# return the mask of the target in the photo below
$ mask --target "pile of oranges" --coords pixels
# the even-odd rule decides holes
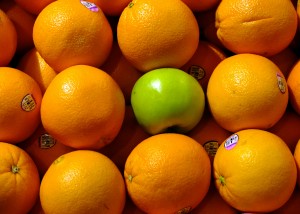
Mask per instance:
[[[189,213],[202,214],[217,213],[276,213],[295,214],[300,208],[300,55],[299,29],[300,6],[297,0],[217,0],[203,1],[181,0],[87,0],[41,0],[37,1],[21,0],[1,0],[0,6],[0,214],[53,214],[58,213],[69,214],[101,213],[118,214],[150,214]],[[137,121],[130,102],[132,89],[136,81],[147,72],[159,68],[177,68],[197,79],[205,94],[205,111],[199,123],[191,130],[185,133],[166,132],[153,135],[147,132]]]

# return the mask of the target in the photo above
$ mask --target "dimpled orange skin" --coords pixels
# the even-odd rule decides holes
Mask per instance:
[[[35,130],[38,126],[40,122],[40,110],[42,95],[40,88],[36,81],[28,75],[21,71],[17,69],[9,67],[0,67],[0,95],[1,99],[0,118],[0,141],[3,141],[15,144],[20,142],[24,140],[30,136]]]
[[[0,56],[0,66],[8,66],[14,55],[16,51],[17,45],[17,33],[13,23],[3,10],[2,11],[0,7],[0,36],[1,34],[0,41],[0,47],[1,51]]]
[[[213,72],[209,80],[207,90],[207,97],[211,113],[220,126],[228,130],[234,132],[244,129],[251,128],[268,129],[275,125],[285,112],[288,102],[289,95],[286,81],[283,74],[273,62],[265,57],[254,54],[237,54],[223,60],[218,65]]]
[[[117,28],[117,39],[121,50],[124,56],[139,70],[143,72],[162,67],[174,67],[179,68],[191,58],[197,47],[199,40],[199,28],[195,17],[190,9],[180,0],[167,0],[163,1],[157,0],[133,0],[123,11],[120,16]]]
[[[225,148],[226,139],[218,149],[214,161],[214,173],[215,183],[223,199],[232,206],[241,211],[248,212],[269,212],[277,209],[287,202],[292,194],[295,187],[297,176],[297,171],[295,161],[291,152],[283,140],[277,136],[267,131],[256,129],[247,129],[235,133],[231,136],[237,135],[234,146],[230,148]]]
[[[28,213],[31,208],[33,207],[38,196],[40,184],[40,178],[35,164],[29,155],[23,150],[16,146],[9,143],[4,142],[0,142],[0,160],[1,164],[0,169],[0,214],[11,214]]]
[[[297,13],[295,8],[290,0],[248,0],[244,1],[238,0],[222,0],[218,6],[216,12],[216,18],[217,36],[226,48],[235,53],[252,53],[267,56],[271,56],[276,54],[285,49],[292,42],[297,30]]]
[[[210,185],[211,175],[211,167],[209,158],[203,147],[197,142],[191,138],[181,134],[167,133],[152,136],[139,143],[132,151],[126,160],[124,174],[127,190],[131,198],[136,206],[146,213],[160,214],[161,213],[185,213],[196,207],[203,199],[207,193]]]
[[[97,152],[88,150],[78,150],[63,155],[56,159],[45,174],[41,182],[40,195],[41,205],[46,214],[81,214],[94,213],[121,214],[125,204],[126,196],[125,184],[121,173],[109,158]]]
[[[43,97],[41,108],[41,120],[46,131],[61,143],[74,148],[81,149],[99,149],[112,141],[118,133],[121,127],[124,118],[125,110],[125,100],[122,91],[114,80],[105,72],[95,67],[84,65],[76,65],[68,68],[59,73],[52,81],[48,87]]]
[[[55,71],[59,72],[73,65],[84,64],[97,67],[102,65],[108,56],[111,49],[113,38],[111,26],[101,9],[97,7],[98,11],[92,11],[81,3],[81,1],[73,1],[63,0],[61,1],[54,1],[42,10],[37,17],[33,27],[33,40],[36,48],[42,57]]]

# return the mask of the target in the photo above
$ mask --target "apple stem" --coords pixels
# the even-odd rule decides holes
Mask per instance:
[[[18,166],[14,165],[11,167],[13,173],[15,174],[19,172],[20,170],[20,168]]]

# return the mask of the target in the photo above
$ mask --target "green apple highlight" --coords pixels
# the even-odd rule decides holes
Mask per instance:
[[[158,69],[152,70],[146,73],[138,79],[133,88],[131,95],[131,104],[136,118],[138,122],[146,131],[152,135],[165,132],[169,132],[186,133],[195,127],[201,119],[204,111],[205,103],[205,96],[202,88],[195,78],[180,69],[172,68],[160,68]]]

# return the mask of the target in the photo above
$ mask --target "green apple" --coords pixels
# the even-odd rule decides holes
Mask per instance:
[[[131,93],[131,104],[136,118],[138,122],[148,133],[152,135],[165,132],[169,132],[186,133],[195,127],[201,119],[205,108],[205,96],[202,87],[195,78],[180,69],[172,68],[161,68],[149,71],[139,78],[136,82]]]

